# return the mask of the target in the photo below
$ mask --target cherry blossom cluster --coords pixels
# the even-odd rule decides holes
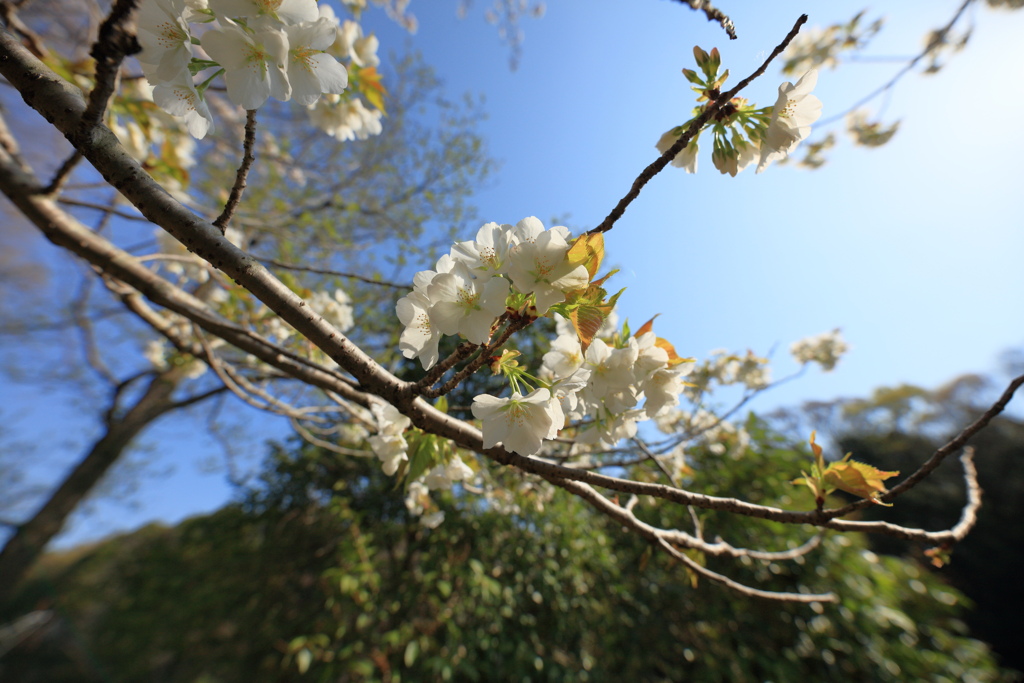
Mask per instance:
[[[636,435],[638,422],[653,418],[675,407],[686,384],[684,379],[695,366],[691,360],[679,358],[670,343],[657,337],[647,324],[631,336],[627,326],[608,336],[595,338],[584,352],[578,336],[562,319],[559,323],[559,334],[544,357],[539,377],[550,384],[553,395],[558,399],[567,423],[577,423],[576,442],[593,443],[608,447]],[[484,420],[485,441],[488,433],[488,423]],[[521,454],[529,453],[509,448]],[[505,426],[498,422],[499,430]]]
[[[519,366],[517,352],[506,350],[490,364],[495,374],[503,374],[510,384],[510,397],[476,395],[471,412],[482,424],[484,448],[502,444],[510,451],[526,456],[540,452],[544,441],[556,438],[571,423],[579,442],[609,445],[636,434],[637,422],[676,406],[691,364],[678,357],[670,344],[656,336],[647,324],[631,336],[627,326],[618,331],[610,326],[588,332],[559,315],[558,334],[536,375]],[[404,328],[399,345],[406,358],[418,358],[427,370],[439,361],[438,344],[443,335],[457,335],[478,346],[489,342],[506,318],[553,316],[588,306],[599,322],[607,321],[611,307],[602,292],[594,298],[598,280],[592,280],[604,249],[593,246],[596,262],[571,253],[574,244],[567,229],[559,226],[546,230],[539,220],[530,216],[515,225],[488,223],[479,230],[475,240],[458,243],[437,261],[435,269],[415,274],[413,292],[399,300],[395,309]],[[385,471],[396,454],[375,450],[385,462]]]
[[[382,133],[383,104],[379,96],[383,92],[376,69],[380,62],[378,55],[379,42],[375,35],[364,36],[360,23],[350,20],[338,24],[336,39],[326,52],[347,65],[350,78],[358,88],[351,87],[343,94],[329,93],[309,106],[309,114],[311,123],[329,135],[341,141],[362,140]],[[377,106],[367,107],[361,98],[353,93],[356,88],[377,99]],[[322,16],[334,17],[333,10],[324,4],[320,9]]]
[[[710,129],[713,136],[712,162],[720,172],[734,176],[757,161],[757,173],[763,172],[772,162],[785,158],[810,134],[811,124],[821,116],[821,101],[811,93],[817,81],[817,70],[810,70],[795,84],[788,82],[781,84],[775,106],[759,108],[747,103],[745,98],[734,98],[719,109],[705,130]],[[694,119],[702,113],[706,104],[717,99],[729,74],[728,70],[719,74],[721,59],[717,48],[707,53],[696,46],[693,52],[702,74],[683,68],[683,75],[692,83],[700,104],[693,111]],[[672,161],[672,165],[693,173],[697,171],[698,141],[703,129],[696,134]],[[690,125],[691,120],[664,133],[655,147],[663,154],[680,138]]]
[[[793,343],[790,348],[791,353],[798,362],[805,364],[812,362],[818,363],[824,371],[828,372],[834,368],[841,356],[850,349],[843,338],[839,329],[835,329],[830,332],[823,333],[806,338]]]
[[[247,110],[258,109],[270,96],[282,101],[294,100],[303,105],[313,105],[323,93],[342,93],[348,85],[348,74],[344,66],[325,51],[335,43],[339,32],[339,22],[332,12],[318,8],[316,0],[143,0],[138,17],[138,37],[143,50],[138,57],[146,77],[154,87],[154,101],[171,115],[183,117],[189,132],[200,139],[213,127],[212,115],[205,99],[205,91],[216,77],[223,74],[229,100]],[[216,68],[213,74],[196,85],[194,75]],[[206,25],[201,37],[196,37],[192,24]],[[208,60],[197,53],[196,45],[201,46]]]
[[[400,340],[400,349],[407,358],[419,358],[425,370],[430,368],[438,361],[438,343],[443,335],[459,335],[476,344],[483,344],[490,338],[496,320],[509,308],[517,309],[528,301],[535,316],[543,316],[551,306],[564,300],[568,291],[580,289],[588,284],[590,277],[586,266],[571,264],[567,258],[570,234],[565,227],[557,226],[546,231],[541,220],[531,216],[514,225],[489,223],[480,228],[475,241],[460,242],[438,260],[434,269],[415,274],[413,292],[399,300],[396,309],[400,321],[405,327]]]

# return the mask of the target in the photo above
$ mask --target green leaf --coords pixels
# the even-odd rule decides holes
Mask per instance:
[[[869,499],[878,504],[887,505],[878,500],[878,496],[887,491],[882,482],[887,479],[899,475],[898,471],[889,472],[880,470],[870,465],[849,459],[852,454],[848,454],[842,461],[832,462],[824,472],[823,479],[828,485],[860,497]]]
[[[405,473],[405,490],[413,482],[417,480],[421,475],[439,463],[439,450],[436,436],[424,434],[418,430],[412,430],[406,434],[406,439],[410,444],[408,466]]]

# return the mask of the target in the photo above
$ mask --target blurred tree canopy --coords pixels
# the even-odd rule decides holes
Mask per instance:
[[[984,643],[969,638],[961,619],[965,598],[912,560],[876,555],[857,535],[827,535],[818,549],[794,563],[744,560],[736,577],[777,591],[839,586],[840,604],[787,605],[746,598],[722,587],[704,584],[575,498],[555,495],[520,475],[507,474],[514,496],[502,508],[450,493],[443,502],[447,521],[434,531],[422,527],[406,510],[400,490],[371,463],[296,444],[275,448],[259,484],[244,492],[239,503],[172,528],[153,526],[91,547],[45,557],[1,621],[38,609],[51,616],[0,660],[0,675],[22,681],[240,681],[263,680],[380,681],[456,680],[461,681],[761,680],[996,681],[1002,677]],[[784,505],[805,494],[786,480],[787,467],[763,468],[765,461],[794,465],[810,456],[752,419],[747,426],[755,440],[746,458],[734,459],[695,449],[689,457],[698,490],[712,495],[757,480],[756,501]],[[783,549],[801,544],[801,530],[777,523],[752,524],[725,514],[701,511],[700,516],[734,543]],[[652,524],[684,524],[651,507]]]
[[[1024,420],[1005,414],[973,438],[979,481],[985,493],[975,529],[952,550],[951,562],[936,571],[972,599],[975,607],[964,616],[973,634],[992,644],[1008,666],[1024,670],[1024,658],[1019,645],[1024,641],[1024,624],[1020,616],[1024,607],[1024,587],[1017,578],[1024,563],[1024,501],[1024,474],[1019,465],[1024,455]],[[912,471],[961,429],[970,416],[978,414],[998,383],[991,377],[965,374],[934,390],[908,385],[878,388],[870,397],[804,405],[804,416],[822,427],[827,424],[838,453],[850,453],[885,470]],[[907,527],[940,528],[955,523],[964,498],[963,476],[956,467],[941,467],[889,509],[867,509],[865,519],[884,519]],[[922,547],[891,537],[871,537],[871,547],[881,553],[896,555],[910,554],[927,564]],[[1008,366],[1014,356],[1007,354]]]

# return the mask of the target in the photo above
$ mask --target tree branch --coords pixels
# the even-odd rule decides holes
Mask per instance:
[[[731,40],[737,39],[734,23],[729,17],[719,10],[714,7],[708,0],[676,0],[679,2],[688,6],[694,10],[703,11],[709,21],[718,23],[724,29]]]
[[[368,284],[403,290],[407,290],[411,287],[406,284],[399,284],[372,278],[357,274],[338,271],[334,270],[286,263],[275,259],[260,257],[256,258],[261,262],[276,267],[288,270],[337,277],[353,279]]]
[[[946,457],[964,446],[969,439],[984,428],[997,416],[1003,412],[1018,388],[1024,385],[1024,375],[1014,378],[996,402],[972,423],[962,430],[959,434],[937,450],[918,470],[878,498],[883,502],[890,503],[897,497],[915,486],[937,468]],[[828,510],[825,512],[837,518],[872,505],[870,500],[860,500],[837,509]]]
[[[256,110],[247,110],[243,147],[243,157],[237,172],[235,181],[230,191],[228,200],[221,214],[213,221],[213,225],[219,229],[223,235],[229,222],[241,200],[242,194],[246,186],[248,173],[254,161],[254,149],[256,125]]]

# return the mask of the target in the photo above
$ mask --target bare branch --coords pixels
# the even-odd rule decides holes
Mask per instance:
[[[722,543],[713,546],[683,532],[659,530],[638,520],[629,507],[621,507],[605,498],[589,486],[565,480],[547,479],[553,484],[569,491],[588,502],[600,511],[664,550],[692,570],[713,581],[720,583],[745,595],[778,601],[803,603],[818,602],[833,602],[837,600],[834,594],[811,594],[765,591],[752,588],[703,567],[676,549],[672,544],[676,543],[712,555],[729,554],[735,557],[750,556],[752,551],[738,551]],[[817,543],[812,539],[808,544],[784,553],[795,558],[816,547]],[[775,554],[763,554],[770,557]]]
[[[405,284],[399,284],[372,278],[357,274],[307,266],[291,264],[268,258],[256,257],[260,262],[283,269],[301,272],[353,279],[368,284],[404,290],[410,289],[410,286]]]
[[[92,209],[124,219],[138,222],[149,223],[149,221],[140,215],[125,212],[117,209],[112,205],[106,205],[61,196],[58,200],[63,205]]]
[[[291,425],[302,438],[311,444],[332,452],[347,456],[364,457],[373,457],[374,453],[370,451],[361,450],[346,448],[325,440],[318,437],[305,427],[296,419],[291,419]]]
[[[703,11],[709,21],[718,23],[724,29],[731,40],[737,39],[734,23],[729,17],[719,10],[714,7],[708,0],[678,0],[678,2],[687,5],[694,10]]]
[[[109,102],[116,89],[121,64],[126,56],[138,53],[141,49],[135,35],[131,17],[138,0],[117,0],[107,18],[100,26],[98,38],[89,54],[95,59],[95,84],[89,96],[88,104],[82,115],[75,137],[88,135],[102,120]],[[82,152],[76,148],[72,155],[64,162],[44,191],[47,194],[56,194],[70,175],[76,165],[83,157]]]
[[[451,378],[438,389],[427,389],[422,392],[423,397],[435,398],[446,394],[453,390],[462,382],[489,362],[490,358],[496,350],[506,343],[513,334],[529,326],[535,319],[527,317],[521,317],[511,321],[505,329],[493,342],[481,347],[477,357]]]
[[[212,222],[224,235],[227,226],[241,200],[242,194],[246,186],[248,173],[254,161],[254,149],[256,125],[256,110],[247,110],[243,147],[243,157],[237,172],[235,182],[231,189],[228,200],[221,214]]]
[[[7,26],[21,36],[27,48],[39,59],[45,59],[49,56],[49,52],[38,35],[28,27],[25,23],[21,21],[16,12],[16,5],[8,0],[2,0],[0,3],[0,19]]]
[[[681,562],[691,570],[715,582],[720,583],[733,590],[743,595],[782,602],[804,603],[827,602],[838,602],[838,598],[834,593],[814,594],[780,592],[766,591],[747,586],[725,576],[709,570],[676,549],[665,540],[659,539],[659,545],[675,558]]]

